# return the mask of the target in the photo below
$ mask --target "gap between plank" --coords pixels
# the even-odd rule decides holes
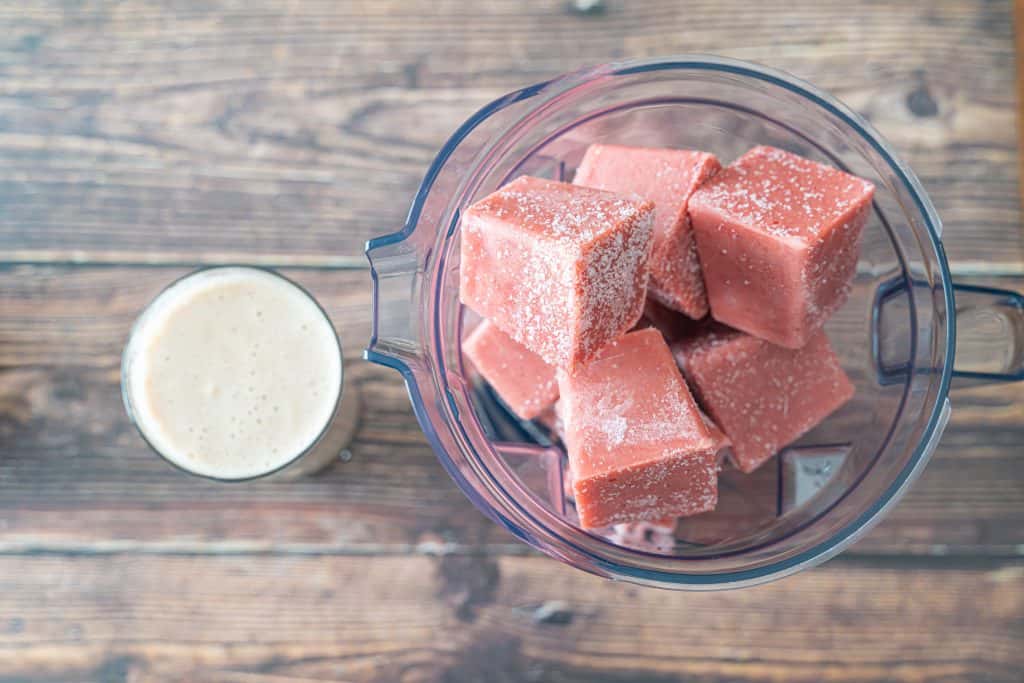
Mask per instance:
[[[519,543],[480,546],[458,543],[423,542],[416,544],[361,544],[353,546],[326,546],[318,544],[271,545],[257,541],[199,543],[195,542],[174,542],[102,541],[91,543],[40,543],[9,541],[0,543],[0,557],[82,557],[132,555],[186,557],[248,556],[271,557],[332,557],[465,556],[474,557],[527,556],[545,557],[525,544]],[[1001,552],[983,548],[972,551],[948,552],[945,546],[932,546],[926,552],[915,554],[903,551],[891,553],[879,552],[859,553],[854,550],[848,551],[829,561],[855,566],[878,568],[964,569],[979,568],[985,569],[1009,566],[1024,568],[1024,545],[1018,545]]]
[[[98,258],[80,259],[71,257],[51,258],[35,258],[17,251],[0,260],[0,268],[20,266],[94,268],[190,268],[217,266],[252,265],[280,269],[292,269],[321,271],[344,270],[370,270],[365,256],[328,259],[314,256],[299,256],[291,257],[248,255],[219,255],[213,254],[190,258],[180,254],[171,254],[165,259],[143,260],[127,258]],[[1024,277],[1024,262],[1018,263],[993,264],[987,261],[960,261],[949,264],[952,277],[1009,277]]]
[[[98,268],[190,268],[232,265],[250,265],[284,269],[337,270],[369,270],[369,265],[364,255],[354,256],[325,257],[314,255],[296,255],[292,256],[226,253],[206,253],[202,254],[168,253],[152,259],[142,259],[130,252],[106,252],[101,255],[67,253],[48,256],[44,253],[14,251],[6,253],[0,263],[0,267],[21,266],[36,266]]]

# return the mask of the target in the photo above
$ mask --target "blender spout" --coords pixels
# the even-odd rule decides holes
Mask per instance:
[[[371,240],[367,243],[365,251],[369,262],[372,281],[372,335],[364,355],[367,360],[397,368],[396,362],[408,366],[422,358],[422,347],[420,329],[420,318],[414,304],[416,293],[421,284],[423,261],[414,244],[406,240],[406,230]]]

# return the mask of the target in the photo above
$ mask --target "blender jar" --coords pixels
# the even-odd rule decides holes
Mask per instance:
[[[921,471],[937,443],[950,414],[949,387],[954,376],[974,381],[1007,381],[1024,378],[1024,298],[1014,293],[952,284],[940,238],[942,224],[915,175],[865,121],[825,93],[786,74],[734,60],[706,57],[679,58],[612,64],[585,70],[514,92],[485,106],[455,132],[427,172],[402,231],[370,241],[367,248],[374,285],[374,333],[365,357],[403,374],[416,415],[443,467],[479,509],[527,543],[564,562],[601,576],[668,588],[725,588],[762,583],[820,562],[840,551],[877,521]],[[861,254],[850,298],[825,328],[857,392],[849,403],[753,475],[723,471],[718,511],[681,520],[670,541],[632,540],[581,530],[563,496],[564,453],[541,425],[516,421],[462,359],[460,344],[473,315],[459,303],[459,216],[463,209],[520,174],[569,180],[589,143],[705,149],[727,163],[756,144],[774,145],[863,177],[877,185],[873,211],[863,233]],[[988,320],[984,361],[954,370],[957,314]]]

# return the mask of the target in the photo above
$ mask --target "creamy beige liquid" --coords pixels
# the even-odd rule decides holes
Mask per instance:
[[[276,275],[254,268],[230,267],[201,271],[178,282],[161,294],[140,318],[127,348],[123,368],[127,399],[135,422],[149,443],[169,461],[198,474],[226,479],[241,479],[268,473],[288,463],[310,446],[330,421],[341,391],[342,369],[339,345],[331,324],[313,300],[298,287]]]

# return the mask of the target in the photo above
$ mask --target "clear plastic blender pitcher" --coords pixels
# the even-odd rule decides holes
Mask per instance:
[[[950,416],[950,380],[1005,381],[1024,379],[1024,298],[1014,293],[953,284],[940,241],[942,225],[915,175],[864,120],[823,92],[788,75],[746,63],[706,56],[602,65],[515,92],[485,106],[457,130],[433,162],[417,194],[403,230],[371,241],[367,247],[374,283],[374,333],[365,357],[403,373],[418,420],[449,475],[480,510],[529,544],[558,559],[598,575],[661,587],[700,589],[734,587],[764,582],[821,562],[851,543],[883,515],[925,466]],[[851,295],[825,328],[858,392],[848,404],[753,475],[723,472],[718,511],[681,520],[670,543],[625,542],[580,529],[562,495],[564,455],[539,425],[516,421],[472,374],[459,349],[472,315],[459,304],[459,215],[463,209],[516,176],[526,174],[569,180],[586,147],[592,142],[702,149],[727,163],[756,144],[774,145],[872,180],[877,188]],[[954,367],[957,314],[983,321],[988,332],[971,344],[985,344],[972,368]]]

